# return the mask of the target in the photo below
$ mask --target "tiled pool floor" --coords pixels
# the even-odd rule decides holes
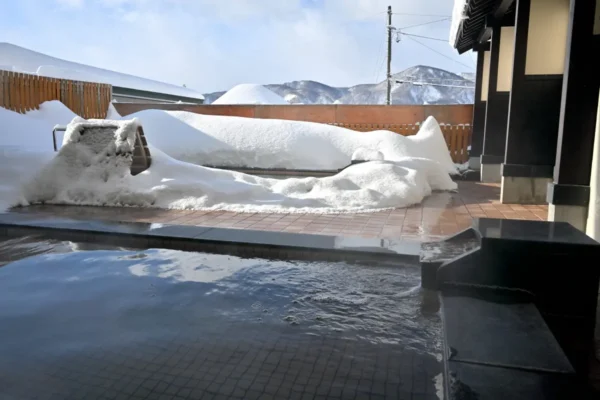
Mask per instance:
[[[419,269],[411,265],[380,265],[358,266],[344,263],[280,261],[159,249],[141,250],[89,249],[72,242],[41,241],[25,237],[0,244],[0,399],[111,399],[197,400],[202,399],[410,399],[437,400],[441,384],[441,326],[436,298],[418,291]]]

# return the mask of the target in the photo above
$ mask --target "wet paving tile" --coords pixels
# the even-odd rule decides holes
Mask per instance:
[[[492,218],[530,220],[547,220],[548,205],[519,205],[503,204],[499,203],[500,189],[499,184],[486,184],[475,182],[459,182],[459,193],[435,192],[421,204],[401,209],[387,210],[379,212],[347,214],[309,214],[239,213],[227,211],[166,210],[158,209],[81,207],[53,205],[37,205],[13,209],[14,212],[59,216],[78,219],[99,219],[187,225],[194,225],[246,229],[309,233],[313,234],[397,238],[422,241],[453,234],[470,226],[473,218]]]

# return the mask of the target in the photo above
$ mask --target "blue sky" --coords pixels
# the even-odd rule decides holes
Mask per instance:
[[[0,41],[5,41],[61,58],[176,84],[183,84],[202,92],[225,90],[239,83],[277,83],[294,80],[311,79],[331,85],[343,86],[381,81],[385,77],[386,9],[389,4],[398,15],[393,15],[393,25],[400,28],[436,20],[451,15],[453,2],[449,0],[17,0],[2,0],[0,18]],[[403,30],[407,33],[443,39],[439,41],[416,38],[431,49],[406,38],[393,45],[393,73],[417,64],[431,65],[455,72],[472,72],[476,66],[470,53],[459,57],[447,42],[450,20]],[[403,14],[439,15],[443,17],[407,15]]]

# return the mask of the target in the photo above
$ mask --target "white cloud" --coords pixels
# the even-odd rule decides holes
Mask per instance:
[[[70,7],[79,7],[83,6],[84,2],[84,0],[56,0],[59,5]]]
[[[177,84],[184,84],[202,92],[227,89],[242,82],[271,83],[304,79],[316,80],[333,85],[350,85],[383,80],[387,5],[391,3],[395,12],[450,15],[452,4],[447,0],[325,0],[307,9],[300,0],[57,0],[80,8],[54,10],[43,0],[21,0],[27,19],[14,26],[7,26],[0,15],[0,35],[17,44],[58,57]],[[394,44],[393,70],[398,71],[416,64],[426,64],[456,71],[464,71],[468,68],[447,59],[409,40]],[[446,39],[450,23],[445,22],[411,29],[406,32]],[[470,56],[459,57],[446,43],[427,41],[426,44],[449,57],[471,66]],[[393,25],[400,27],[433,20],[437,18],[394,15]],[[59,25],[53,21],[70,21]]]

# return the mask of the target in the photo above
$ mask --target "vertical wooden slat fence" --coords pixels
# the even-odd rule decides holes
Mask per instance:
[[[76,81],[52,78],[29,74],[0,70],[0,107],[21,113],[37,109],[42,102],[53,100],[59,100],[75,113],[86,119],[93,118],[105,118],[112,96],[112,85],[90,82]]]
[[[444,136],[446,142],[453,162],[458,163],[463,163],[467,162],[469,158],[468,151],[471,141],[471,126],[468,124],[460,124],[456,125],[440,123],[440,127]],[[364,132],[369,132],[379,130],[386,130],[394,132],[404,136],[408,136],[415,135],[419,129],[419,124],[355,124],[331,123],[330,125],[338,126],[357,131]]]

